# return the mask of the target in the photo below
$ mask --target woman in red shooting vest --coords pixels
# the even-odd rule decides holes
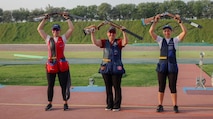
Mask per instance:
[[[125,72],[121,59],[121,51],[124,46],[128,43],[128,39],[125,32],[123,31],[124,27],[122,27],[123,39],[116,39],[116,28],[112,27],[110,27],[107,33],[108,39],[103,39],[97,40],[95,37],[95,35],[93,31],[91,34],[91,39],[92,43],[96,45],[98,47],[103,48],[103,58],[100,69],[99,68],[99,73],[101,73],[105,83],[106,91],[106,102],[107,106],[106,106],[105,110],[120,111],[122,98],[121,86],[121,82],[122,76]],[[114,89],[115,96],[113,99],[113,95],[112,86]]]
[[[64,50],[66,41],[69,39],[74,29],[74,27],[67,13],[64,13],[63,16],[64,18],[67,22],[69,27],[65,34],[64,34],[60,36],[60,32],[61,30],[60,25],[56,24],[53,25],[52,30],[52,37],[45,32],[43,28],[45,23],[49,18],[49,15],[46,15],[44,19],[39,24],[37,29],[40,35],[45,41],[48,47],[48,60],[46,64],[46,72],[48,84],[47,94],[48,100],[48,104],[45,109],[47,111],[52,109],[52,103],[54,92],[54,87],[56,75],[58,76],[59,82],[61,87],[63,100],[64,102],[64,110],[68,110],[68,104],[67,102],[70,97],[70,93],[71,79],[69,70],[69,66],[68,61],[66,61],[64,54]]]

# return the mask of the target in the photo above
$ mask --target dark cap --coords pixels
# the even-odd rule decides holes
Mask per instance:
[[[55,23],[52,27],[52,31],[53,29],[60,30],[60,25],[56,24]]]
[[[172,30],[172,27],[170,25],[166,25],[163,27],[163,31],[164,29],[168,29]]]
[[[116,28],[112,26],[108,29],[108,32],[116,33]]]

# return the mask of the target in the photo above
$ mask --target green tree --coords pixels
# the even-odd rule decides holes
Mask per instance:
[[[120,20],[121,19],[120,16],[119,9],[117,7],[113,7],[110,14],[110,18],[113,19]]]
[[[71,10],[70,9],[70,13],[75,15],[83,17],[87,17],[87,7],[85,6],[77,6],[77,7]]]
[[[141,18],[146,18],[154,16],[159,13],[158,8],[159,10],[159,4],[157,3],[151,2],[153,3],[140,3],[137,8],[139,10],[137,11],[141,13],[139,13],[141,16]]]
[[[186,12],[186,5],[184,1],[176,0],[172,0],[170,1],[166,1],[163,3],[165,7],[163,7],[167,9],[163,9],[166,11],[174,14],[180,14],[184,13],[185,10]]]
[[[212,0],[201,0],[185,2],[182,0],[166,0],[168,1],[160,2],[142,2],[137,5],[133,4],[120,4],[113,7],[109,4],[107,3],[103,3],[99,6],[95,5],[88,6],[78,6],[75,8],[71,9],[67,9],[63,7],[61,7],[57,8],[49,5],[43,10],[44,9],[37,9],[30,11],[24,8],[21,8],[16,10],[8,11],[3,11],[0,7],[0,22],[11,22],[16,21],[14,22],[26,20],[27,21],[34,21],[35,16],[36,17],[41,16],[46,13],[59,12],[67,11],[72,14],[75,15],[87,18],[87,19],[92,20],[97,19],[102,20],[106,18],[117,19],[119,20],[122,19],[128,20],[146,18],[151,17],[157,14],[165,12],[169,12],[175,14],[179,14],[183,17],[192,18],[192,17],[203,18],[212,18],[213,8]],[[56,21],[63,20],[63,18],[56,15],[51,18],[52,21]],[[71,19],[75,19],[77,18],[73,18]]]
[[[97,19],[98,15],[98,11],[97,8],[99,8],[95,5],[92,5],[87,7],[87,13],[86,11],[87,15],[86,13],[87,18],[88,18],[92,19],[90,20]]]
[[[3,18],[3,9],[0,8],[0,22],[2,22]]]
[[[37,20],[36,18],[43,16],[45,13],[46,12],[42,9],[35,9],[31,11],[29,16],[28,17],[29,20],[27,21],[39,21],[40,19]]]
[[[147,18],[146,13],[146,3],[140,3],[137,7],[137,11],[139,19],[140,17],[143,18]]]
[[[117,12],[119,12],[119,19],[132,19],[132,16],[136,8],[136,5],[134,4],[121,4],[114,7],[117,8]]]
[[[12,21],[12,12],[8,10],[4,11],[3,12],[3,17],[2,15],[3,22],[4,22],[8,23]]]
[[[189,13],[193,15],[192,17],[193,17],[196,16],[194,17],[201,18],[202,18],[202,15],[204,7],[206,7],[204,3],[203,5],[203,1],[191,1],[189,2],[188,3],[188,9],[190,9],[190,12]]]
[[[98,5],[98,15],[100,20],[104,20],[105,18],[110,17],[111,9],[112,11],[112,6],[110,4],[106,3],[102,3],[99,7]]]
[[[210,0],[203,0],[203,4],[205,5],[202,5],[206,7],[203,8],[202,16],[205,18],[212,18],[213,16],[213,1],[212,4]]]
[[[15,10],[12,11],[12,15],[17,23],[18,20],[19,22],[20,20],[20,22],[24,20],[28,20],[28,17],[30,14],[29,10],[23,8],[19,8],[21,9]]]

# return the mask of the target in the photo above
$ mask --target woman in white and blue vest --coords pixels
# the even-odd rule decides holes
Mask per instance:
[[[120,30],[122,31],[123,35],[123,39],[116,39],[116,28],[111,26],[107,32],[107,35],[108,39],[99,39],[97,40],[95,36],[95,32],[92,32],[91,35],[91,40],[93,44],[94,44],[98,47],[103,48],[103,57],[101,65],[99,71],[99,73],[101,73],[105,83],[106,91],[106,102],[107,106],[106,106],[105,110],[120,111],[122,98],[121,86],[121,82],[122,76],[125,72],[122,61],[122,48],[128,43],[128,39],[125,32],[123,31],[124,27],[123,26]],[[113,99],[113,93],[112,88],[114,88],[115,96]]]
[[[187,32],[185,27],[181,21],[180,16],[178,15],[176,15],[174,19],[177,21],[182,30],[182,32],[177,36],[173,38],[171,38],[172,32],[172,27],[168,25],[165,25],[163,28],[163,33],[164,37],[158,36],[154,31],[156,25],[160,18],[160,15],[156,15],[154,22],[151,26],[149,32],[152,38],[159,44],[160,50],[160,54],[159,61],[156,68],[158,79],[159,88],[158,93],[158,100],[159,106],[158,104],[156,112],[162,112],[164,111],[162,103],[163,103],[164,94],[166,85],[166,80],[168,76],[169,83],[169,87],[170,89],[174,112],[177,113],[179,112],[177,104],[177,93],[176,86],[178,75],[178,67],[176,59],[176,50],[178,42],[181,42],[184,38]]]

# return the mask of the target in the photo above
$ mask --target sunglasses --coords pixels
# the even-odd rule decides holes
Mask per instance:
[[[109,31],[109,33],[111,33],[115,34],[117,32],[113,31]]]
[[[54,29],[51,30],[53,31],[60,31],[60,29],[58,29],[54,28]]]

